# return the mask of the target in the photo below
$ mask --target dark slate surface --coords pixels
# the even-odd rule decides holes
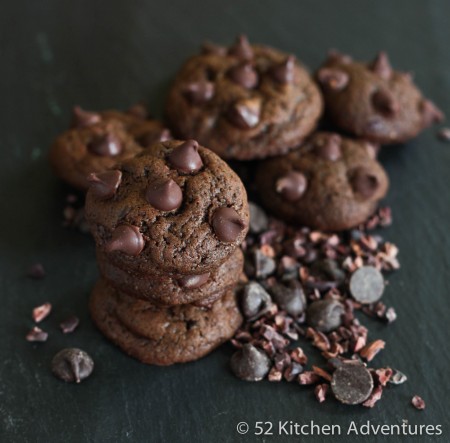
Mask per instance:
[[[397,307],[400,319],[391,327],[370,323],[373,333],[389,343],[376,362],[400,368],[409,375],[409,383],[385,393],[384,401],[372,410],[342,406],[331,400],[319,406],[310,390],[296,385],[240,382],[231,375],[226,365],[232,350],[226,346],[199,362],[169,368],[147,367],[123,355],[93,328],[86,307],[89,291],[97,277],[93,246],[88,236],[61,228],[62,201],[67,190],[51,175],[45,156],[52,138],[67,125],[71,105],[78,103],[88,108],[125,107],[140,99],[149,100],[158,114],[168,82],[184,58],[195,51],[205,38],[228,44],[238,32],[246,31],[253,41],[264,42],[294,53],[313,69],[333,46],[362,58],[370,58],[380,47],[388,50],[397,68],[412,70],[423,91],[446,111],[450,111],[449,2],[441,1],[278,1],[133,1],[41,0],[4,3],[0,15],[0,91],[1,206],[0,291],[1,296],[0,433],[1,442],[251,441],[257,437],[239,437],[235,430],[238,422],[293,420],[300,423],[341,424],[343,432],[351,421],[398,425],[405,418],[412,424],[444,425],[444,435],[439,441],[449,441],[449,268],[450,264],[449,205],[450,146],[437,141],[431,129],[407,146],[385,152],[382,157],[393,184],[386,202],[393,207],[395,223],[384,235],[400,246],[402,269],[391,277],[384,301]],[[97,364],[93,377],[79,386],[66,385],[51,376],[48,365],[54,353],[64,346],[80,346],[92,354]],[[49,299],[55,310],[43,325],[51,334],[48,342],[39,346],[28,343],[23,338],[31,324],[30,308]],[[58,322],[69,312],[81,316],[81,326],[74,335],[63,336],[58,330]],[[39,283],[23,277],[28,264],[42,260],[49,276]],[[301,441],[381,441],[374,437],[304,437]],[[420,413],[409,405],[412,394],[419,393],[427,403],[427,409]],[[266,437],[266,441],[294,441],[294,437]],[[409,437],[390,437],[382,441],[409,441]],[[414,441],[429,442],[436,438],[422,436]]]

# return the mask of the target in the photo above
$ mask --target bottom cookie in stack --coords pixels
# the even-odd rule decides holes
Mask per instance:
[[[90,306],[91,315],[95,323],[104,335],[129,355],[147,364],[166,365],[191,361],[201,358],[226,341],[231,338],[242,322],[236,298],[235,289],[230,289],[219,299],[208,308],[191,305],[181,305],[169,307],[157,307],[149,302],[131,297],[114,289],[105,280],[101,279],[96,284],[91,295]]]

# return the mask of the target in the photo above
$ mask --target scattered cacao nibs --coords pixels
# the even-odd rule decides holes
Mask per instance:
[[[376,386],[373,390],[368,399],[364,402],[362,404],[364,407],[373,408],[375,405],[381,398],[383,390],[382,386]]]
[[[51,364],[51,370],[56,377],[66,382],[74,382],[79,383],[91,375],[94,368],[94,363],[91,357],[86,352],[76,348],[69,348],[59,351],[53,358]]]
[[[61,322],[59,326],[61,330],[64,334],[71,333],[78,327],[79,323],[79,318],[75,316],[71,316]]]
[[[47,341],[48,337],[48,333],[44,331],[38,327],[35,326],[30,330],[26,336],[26,340],[30,342],[43,342]]]
[[[315,384],[320,381],[320,376],[315,373],[316,372],[310,371],[304,371],[303,373],[298,376],[298,383],[301,385],[310,385]]]
[[[329,387],[329,385],[323,383],[321,384],[316,385],[314,392],[317,400],[320,402],[318,403],[323,403],[326,399],[327,394]]]
[[[359,355],[365,359],[370,362],[385,346],[385,342],[382,340],[374,340],[376,341],[370,343],[363,348],[359,353]]]
[[[51,312],[52,306],[52,305],[48,302],[34,308],[32,312],[32,316],[34,321],[38,323],[44,320]]]
[[[41,263],[35,263],[30,266],[27,272],[27,276],[30,278],[35,279],[42,279],[45,277],[46,273],[44,267]]]
[[[418,410],[424,410],[426,406],[426,405],[424,401],[420,396],[416,395],[412,398],[411,402],[414,407]]]

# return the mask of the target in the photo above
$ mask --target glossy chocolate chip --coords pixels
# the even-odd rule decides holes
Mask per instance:
[[[229,78],[235,83],[247,89],[251,89],[255,87],[258,83],[258,75],[255,69],[249,63],[245,63],[234,67],[229,70],[228,74]]]
[[[268,293],[259,283],[255,282],[249,282],[244,288],[243,292],[241,296],[241,308],[244,315],[248,318],[256,318],[256,317],[264,314],[272,305],[272,299]]]
[[[273,79],[277,82],[281,84],[289,84],[294,81],[295,63],[295,56],[288,56],[285,60],[272,68],[270,72]]]
[[[377,177],[367,169],[363,167],[360,167],[350,172],[350,183],[354,193],[358,194],[367,199],[371,198],[376,192],[379,186],[379,182]]]
[[[380,51],[377,55],[375,59],[369,64],[369,69],[381,78],[387,81],[392,75],[393,71],[387,55],[384,51]]]
[[[198,143],[194,140],[188,140],[180,145],[176,148],[168,155],[167,159],[170,165],[180,172],[185,173],[195,173],[199,171],[203,166],[203,162],[198,152]]]
[[[306,300],[305,295],[300,283],[294,279],[285,284],[278,283],[270,288],[271,293],[275,302],[281,310],[286,311],[290,315],[295,317],[301,314],[305,310],[306,304]]]
[[[336,68],[321,68],[318,72],[317,77],[318,81],[326,88],[330,90],[340,91],[344,89],[347,85],[349,81],[349,77],[348,73],[340,69]]]
[[[316,141],[314,150],[317,155],[326,160],[333,161],[339,160],[342,156],[341,144],[342,140],[338,134],[331,134],[326,136],[318,138]]]
[[[244,130],[253,128],[258,124],[260,120],[261,106],[261,100],[256,97],[252,98],[244,99],[238,101],[232,105],[228,112],[228,118],[231,123],[239,128]]]
[[[112,238],[105,246],[105,250],[108,252],[119,251],[132,256],[137,256],[143,249],[145,245],[144,239],[138,228],[135,226],[127,224],[122,224],[117,227],[112,234]]]
[[[391,118],[395,116],[399,111],[400,107],[398,102],[390,91],[382,88],[383,89],[379,89],[373,93],[371,98],[372,104],[375,110],[382,114],[386,117]]]
[[[108,132],[107,134],[94,138],[87,146],[89,151],[94,154],[100,156],[115,156],[121,153],[123,148],[121,143],[117,136]]]
[[[285,175],[281,177],[276,181],[275,188],[277,193],[281,194],[282,198],[285,200],[293,202],[299,200],[305,192],[307,187],[307,180],[304,174],[296,171],[290,171]]]
[[[122,176],[122,172],[119,170],[112,170],[99,173],[93,173],[88,176],[89,188],[94,196],[100,199],[106,199],[110,198],[114,196],[121,182]]]
[[[269,358],[264,351],[257,348],[251,344],[246,344],[233,355],[230,362],[232,372],[239,378],[246,381],[261,381],[267,374],[271,366],[271,363]]]
[[[249,202],[249,208],[250,216],[249,229],[251,233],[256,234],[260,233],[268,229],[269,221],[268,217],[263,209],[259,206],[252,202]]]
[[[179,185],[174,180],[170,179],[165,181],[152,183],[148,187],[146,191],[146,200],[154,207],[162,211],[171,211],[177,209],[181,205],[183,198],[183,194]]]
[[[73,108],[72,123],[72,127],[79,128],[91,126],[100,122],[101,118],[100,114],[93,112],[83,110],[80,106],[76,106]]]
[[[344,306],[339,301],[331,299],[324,299],[315,301],[309,305],[306,315],[306,318],[308,325],[322,332],[329,332],[341,326],[342,322],[342,316],[344,313]]]
[[[212,226],[215,233],[219,240],[225,242],[234,242],[239,236],[245,227],[245,223],[239,215],[233,208],[225,207],[220,208],[216,209],[212,217]]]
[[[229,48],[228,54],[243,60],[249,60],[253,58],[253,50],[246,36],[244,35],[239,35],[234,45]]]
[[[344,363],[335,370],[332,377],[331,384],[332,391],[337,400],[344,404],[353,405],[363,403],[370,395],[373,389],[373,380],[372,376],[366,367],[362,364],[356,361],[354,362]]]
[[[201,81],[188,84],[184,89],[184,94],[187,99],[191,104],[196,105],[200,105],[205,103],[212,99],[214,92],[214,83],[207,81]]]
[[[184,276],[178,280],[179,285],[183,288],[186,289],[195,289],[199,288],[205,284],[208,280],[210,276],[210,273],[203,273],[205,274],[193,275],[188,275]]]
[[[172,137],[170,131],[167,129],[162,129],[160,133],[155,133],[154,131],[150,130],[141,135],[136,139],[137,143],[144,147],[148,147],[155,143],[164,141],[171,140]]]
[[[354,272],[351,277],[349,285],[350,291],[354,299],[364,304],[368,304],[376,302],[382,297],[385,286],[383,277],[380,271],[372,266],[363,266]]]
[[[78,383],[90,376],[94,368],[94,363],[91,357],[85,352],[76,348],[68,348],[62,350],[55,355],[51,363],[51,370],[55,376],[66,382],[74,382]]]

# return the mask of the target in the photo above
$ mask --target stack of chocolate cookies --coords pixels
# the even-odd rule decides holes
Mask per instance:
[[[243,270],[243,256],[239,246],[247,234],[249,214],[246,191],[238,176],[217,155],[192,140],[186,142],[170,141],[156,143],[141,153],[106,172],[93,174],[89,177],[90,185],[86,199],[86,217],[95,241],[101,278],[93,290],[90,307],[93,319],[103,334],[130,355],[148,364],[166,365],[198,359],[234,335],[242,320],[237,304],[234,290]]]

